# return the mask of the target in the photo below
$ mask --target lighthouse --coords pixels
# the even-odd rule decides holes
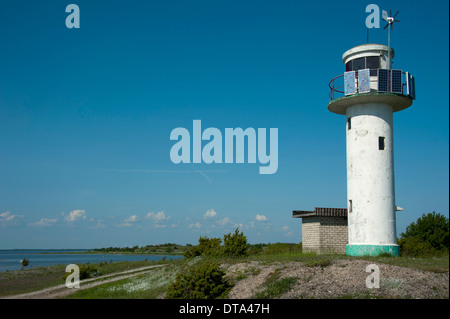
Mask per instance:
[[[353,256],[375,256],[385,253],[395,256],[400,254],[396,236],[396,211],[403,210],[395,202],[393,113],[404,110],[411,106],[415,97],[414,77],[408,72],[391,68],[395,52],[391,47],[379,44],[365,44],[350,49],[343,54],[342,59],[345,66],[345,72],[330,81],[330,101],[328,105],[329,111],[346,116],[345,126],[346,130],[347,199],[348,239],[346,254]]]

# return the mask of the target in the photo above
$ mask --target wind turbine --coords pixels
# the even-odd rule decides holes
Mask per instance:
[[[400,22],[400,21],[395,19],[396,16],[398,15],[399,11],[393,16],[392,17],[392,12],[390,9],[389,17],[387,11],[383,10],[382,13],[382,17],[387,23],[387,25],[382,29],[384,30],[390,26],[389,30],[388,31],[388,68],[390,71],[391,67],[391,54],[390,49],[391,51],[390,40],[390,34],[393,29],[393,26],[394,22]]]

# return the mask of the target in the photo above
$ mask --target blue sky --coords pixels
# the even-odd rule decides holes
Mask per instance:
[[[220,237],[240,226],[251,243],[270,242],[299,242],[301,238],[301,220],[292,218],[292,210],[311,210],[315,207],[346,207],[345,117],[328,112],[329,81],[346,70],[340,58],[346,50],[366,42],[366,4],[374,3],[383,9],[401,10],[392,35],[392,45],[395,50],[394,67],[411,72],[416,78],[417,99],[409,109],[394,114],[394,149],[397,204],[406,210],[397,214],[397,234],[424,213],[435,211],[448,217],[449,205],[449,91],[449,32],[448,1],[311,1],[137,1],[86,1],[20,1],[4,0],[0,7],[0,248],[83,248],[144,245],[170,242],[195,244],[200,236]],[[169,155],[173,142],[168,139],[173,128],[183,127],[191,131],[194,119],[202,120],[202,128],[215,127],[224,132],[225,128],[278,128],[278,172],[272,175],[259,175],[259,164],[173,164]],[[72,2],[80,7],[80,29],[67,29],[65,8]],[[387,30],[371,29],[369,42],[387,44]]]

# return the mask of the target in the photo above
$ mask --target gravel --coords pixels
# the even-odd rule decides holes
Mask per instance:
[[[231,265],[222,265],[226,269],[227,277],[235,283],[229,295],[229,299],[243,299],[254,298],[255,294],[266,289],[266,280],[271,276],[272,282],[274,277],[278,280],[285,278],[296,278],[287,290],[277,298],[284,299],[310,298],[319,299],[352,298],[377,298],[436,299],[449,298],[449,272],[438,273],[402,267],[380,263],[373,263],[361,260],[334,260],[328,265],[307,265],[301,262],[277,262],[268,264],[256,261]],[[376,273],[366,272],[366,267],[370,265],[376,265],[369,268],[379,268],[379,287],[368,288],[365,283],[368,276],[373,277]],[[368,285],[373,285],[374,281],[370,281]]]

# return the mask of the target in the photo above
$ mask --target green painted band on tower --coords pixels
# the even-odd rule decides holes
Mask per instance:
[[[346,245],[346,254],[349,256],[378,256],[385,253],[389,254],[393,256],[400,256],[400,247],[397,245]]]

